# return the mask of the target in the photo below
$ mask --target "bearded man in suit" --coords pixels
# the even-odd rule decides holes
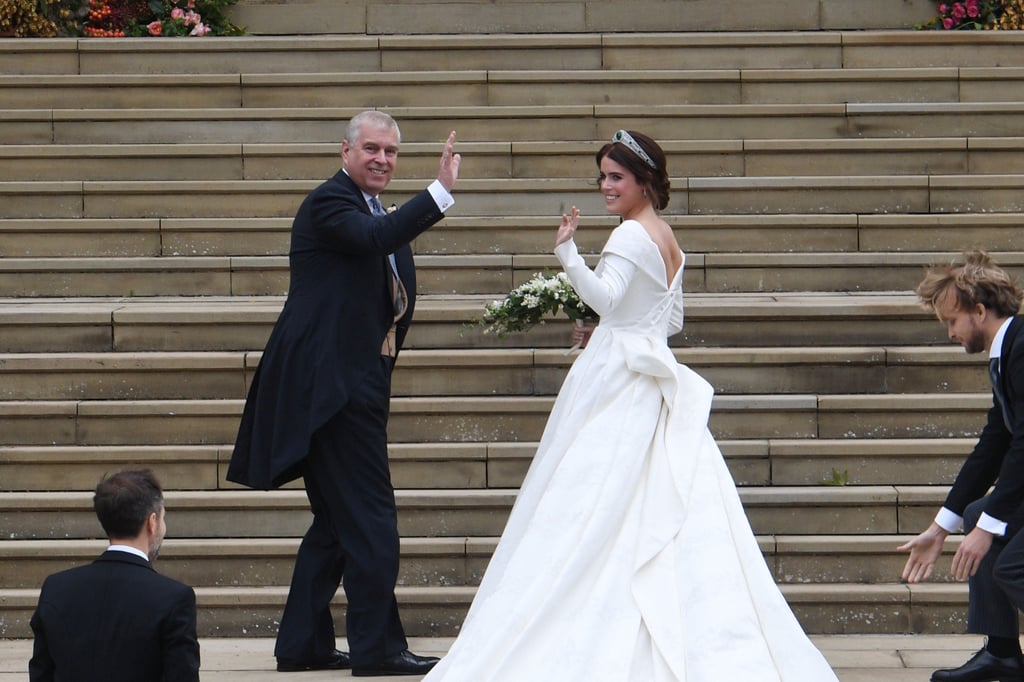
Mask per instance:
[[[394,594],[399,560],[397,514],[387,455],[387,433],[392,369],[413,313],[416,286],[410,241],[440,220],[454,201],[450,193],[457,179],[461,157],[454,153],[454,131],[445,143],[436,180],[395,211],[384,212],[379,197],[395,173],[400,137],[398,124],[384,112],[365,111],[351,119],[340,147],[344,168],[305,197],[293,222],[290,252],[290,285],[286,302],[269,339],[249,390],[227,478],[252,488],[271,489],[302,476],[314,519],[301,543],[275,647],[278,671],[352,668],[353,676],[413,675],[426,673],[439,659],[409,653]],[[347,598],[346,629],[351,653],[336,650],[330,603],[341,582]]]
[[[963,265],[932,269],[916,290],[921,299],[947,327],[948,337],[971,353],[988,352],[994,401],[976,446],[963,464],[935,520],[925,531],[898,549],[910,553],[902,578],[911,584],[929,578],[948,534],[964,529],[966,533],[952,560],[952,575],[958,580],[969,580],[968,632],[987,635],[986,645],[961,667],[934,671],[932,682],[975,682],[1024,680],[1024,664],[1019,641],[1018,610],[1024,606],[1024,533],[1019,532],[1024,521],[1024,332],[1024,317],[1018,316],[1023,296],[1016,283],[982,251],[969,252]]]
[[[108,682],[138,682],[142,680],[160,680],[164,682],[195,682],[199,681],[200,653],[196,632],[196,597],[192,588],[155,572],[151,564],[158,554],[166,529],[164,504],[161,486],[150,470],[127,470],[106,478],[95,489],[94,508],[111,545],[95,562],[48,576],[41,589],[38,606],[30,621],[34,636],[33,656],[28,664],[31,682],[59,682],[63,680],[92,680]]]

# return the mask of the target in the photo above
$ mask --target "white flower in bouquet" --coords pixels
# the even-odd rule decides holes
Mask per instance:
[[[485,327],[484,332],[502,337],[510,333],[526,331],[538,324],[543,324],[546,318],[562,313],[571,320],[597,320],[598,316],[576,293],[564,272],[553,275],[535,274],[533,278],[515,288],[503,299],[496,300],[486,305],[483,316],[476,322]]]

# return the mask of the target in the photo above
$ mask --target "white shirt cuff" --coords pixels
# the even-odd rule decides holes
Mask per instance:
[[[994,518],[983,512],[978,520],[977,527],[990,533],[997,536],[1004,536],[1007,528],[1007,523]]]
[[[447,211],[455,202],[454,197],[444,187],[439,180],[434,180],[427,188],[438,207],[443,212]]]
[[[963,520],[961,516],[956,514],[943,506],[939,511],[935,518],[935,523],[949,533],[954,533],[960,531],[963,526]]]

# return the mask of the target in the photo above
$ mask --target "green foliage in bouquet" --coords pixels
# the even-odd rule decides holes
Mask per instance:
[[[533,278],[514,289],[503,299],[487,304],[483,316],[476,322],[485,327],[484,332],[502,337],[510,333],[526,331],[561,312],[573,321],[580,320],[596,321],[598,316],[576,293],[564,272],[553,275],[535,274]]]

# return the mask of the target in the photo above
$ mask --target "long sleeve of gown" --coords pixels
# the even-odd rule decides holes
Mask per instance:
[[[595,271],[589,268],[580,254],[574,241],[570,240],[555,247],[555,253],[574,288],[582,299],[599,315],[605,315],[615,308],[622,299],[632,278],[638,267],[631,261],[624,257],[614,253],[604,253]]]

